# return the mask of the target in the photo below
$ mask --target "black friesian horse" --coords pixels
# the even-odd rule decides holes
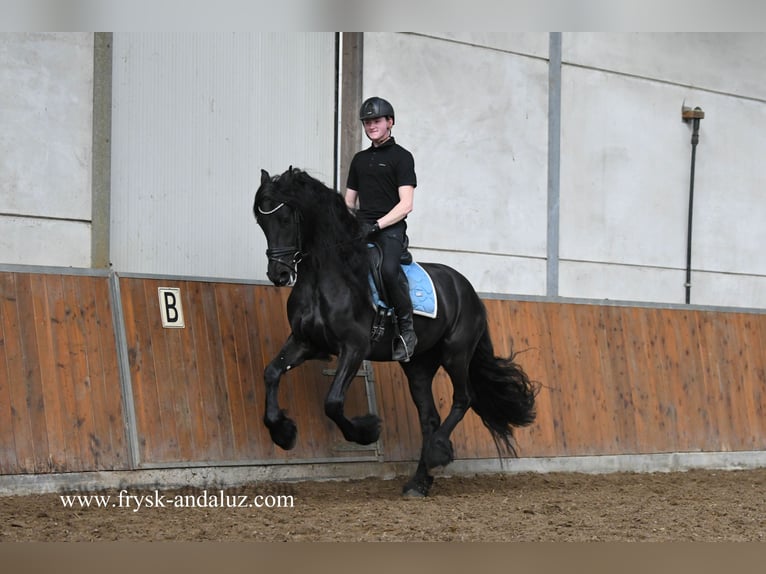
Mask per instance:
[[[268,278],[277,286],[294,285],[286,306],[291,333],[278,355],[265,367],[266,405],[264,421],[275,444],[286,450],[295,446],[297,427],[278,405],[278,387],[282,374],[309,359],[338,356],[336,374],[325,400],[325,413],[336,423],[346,440],[362,444],[374,443],[380,435],[380,419],[372,414],[348,419],[344,414],[345,393],[364,360],[391,361],[391,334],[371,343],[371,327],[376,314],[368,280],[369,267],[368,248],[359,238],[360,228],[340,194],[305,173],[292,167],[281,175],[272,177],[264,170],[252,211],[267,240]],[[401,365],[407,377],[410,391],[418,412],[423,440],[420,461],[415,474],[403,488],[404,495],[426,496],[433,480],[428,470],[452,462],[453,448],[449,437],[470,406],[479,415],[497,444],[501,444],[513,455],[513,427],[528,425],[534,420],[536,387],[513,358],[496,358],[488,330],[485,307],[468,280],[454,270],[441,264],[424,263],[439,297],[437,318],[414,317],[418,343],[412,360]],[[432,380],[440,365],[449,373],[453,387],[453,406],[442,423],[432,395]]]

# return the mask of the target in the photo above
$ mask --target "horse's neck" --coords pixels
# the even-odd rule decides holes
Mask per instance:
[[[343,267],[344,261],[336,264],[321,264],[311,258],[307,258],[300,265],[296,287],[300,286],[303,289],[320,292],[333,298],[337,297],[338,293],[342,292],[347,296],[360,299],[369,298],[369,292],[367,280],[368,268],[356,270],[356,281],[351,280],[351,270],[347,267]]]

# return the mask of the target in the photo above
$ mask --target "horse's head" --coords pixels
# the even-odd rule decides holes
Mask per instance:
[[[292,285],[297,280],[297,267],[303,256],[299,212],[287,202],[282,188],[286,185],[284,177],[290,170],[278,178],[272,178],[266,171],[261,170],[261,183],[255,195],[253,210],[257,222],[263,231],[267,241],[266,254],[268,258],[267,276],[271,282],[278,286]]]

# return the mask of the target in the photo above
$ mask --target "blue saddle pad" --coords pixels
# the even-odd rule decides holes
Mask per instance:
[[[408,265],[401,265],[407,277],[409,283],[410,295],[412,301],[414,314],[431,318],[435,318],[437,314],[438,305],[436,292],[431,277],[418,263],[414,262]],[[371,274],[369,280],[375,305],[384,308],[389,307],[381,300]]]

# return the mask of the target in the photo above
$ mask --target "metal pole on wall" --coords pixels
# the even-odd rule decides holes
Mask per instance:
[[[698,106],[693,109],[682,106],[682,120],[685,122],[692,121],[692,132],[691,143],[692,147],[691,156],[690,181],[687,236],[687,247],[685,293],[685,300],[686,304],[690,304],[691,284],[692,237],[693,207],[695,172],[696,154],[696,148],[699,141],[699,132],[700,120],[704,118],[704,113]]]

